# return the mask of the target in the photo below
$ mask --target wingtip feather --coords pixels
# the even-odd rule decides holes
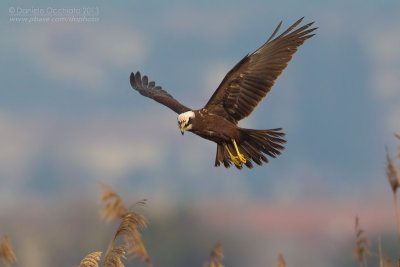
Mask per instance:
[[[273,33],[266,42],[267,43],[274,37],[279,30],[283,22],[284,21],[280,21],[280,22],[277,27]]]
[[[148,85],[148,78],[145,74],[145,76],[143,76],[142,81],[143,86],[147,87]]]
[[[137,73],[136,71],[135,78],[135,82],[137,86],[141,86],[142,82],[141,75],[139,71]]]
[[[135,89],[136,85],[135,80],[135,75],[132,71],[130,77],[130,83],[132,88]]]

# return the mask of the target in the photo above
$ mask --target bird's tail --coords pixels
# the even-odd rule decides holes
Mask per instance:
[[[286,135],[282,132],[281,133],[282,128],[263,130],[245,129],[241,127],[241,140],[236,140],[239,151],[246,159],[245,165],[249,168],[253,167],[252,161],[259,165],[263,165],[263,162],[268,163],[267,155],[273,158],[281,154],[281,152],[284,148],[282,144],[287,142],[282,138]],[[220,166],[221,161],[226,168],[229,168],[232,162],[228,152],[225,147],[225,144],[218,144],[215,163],[215,166]],[[235,148],[232,142],[226,143],[226,144],[230,151],[235,153],[236,156]],[[243,167],[235,165],[235,166],[240,169]]]

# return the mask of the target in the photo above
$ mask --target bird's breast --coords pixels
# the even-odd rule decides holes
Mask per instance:
[[[218,143],[220,142],[229,141],[233,138],[238,138],[238,128],[236,125],[222,117],[205,113],[204,113],[199,116],[196,116],[196,118],[193,122],[192,132],[202,137],[213,141]]]

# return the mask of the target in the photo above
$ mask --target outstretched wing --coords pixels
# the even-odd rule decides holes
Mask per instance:
[[[229,71],[205,107],[209,111],[224,117],[233,122],[236,122],[250,115],[257,105],[267,94],[271,89],[275,81],[286,67],[299,46],[303,44],[305,40],[315,35],[311,34],[316,28],[309,29],[313,22],[303,26],[295,30],[293,29],[304,19],[302,18],[273,40],[272,39],[278,31],[282,23],[280,23],[266,43],[249,56],[247,55]]]
[[[146,76],[141,77],[140,71],[135,73],[137,74],[131,73],[130,78],[130,83],[133,89],[137,90],[141,95],[148,97],[168,107],[177,113],[180,114],[190,110],[189,108],[181,104],[169,94],[164,90],[163,91],[161,86],[155,86],[155,81],[148,82],[148,77]]]

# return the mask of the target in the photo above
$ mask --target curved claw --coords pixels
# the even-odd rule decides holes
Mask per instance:
[[[237,156],[242,163],[246,163],[246,159],[242,153],[240,153],[236,143],[235,139],[232,139],[232,141],[236,150],[237,154]]]
[[[228,152],[229,155],[231,159],[235,165],[240,167],[242,164],[242,162],[240,161],[238,156],[234,156],[230,151],[227,145],[225,143],[225,147]]]
[[[242,163],[246,163],[246,159],[243,154],[240,153],[238,149],[237,145],[234,139],[232,139],[232,141],[235,147],[236,153],[237,151],[237,156],[234,156],[231,152],[226,144],[225,145],[226,150],[227,150],[229,155],[231,159],[235,165],[241,167],[242,165]]]

